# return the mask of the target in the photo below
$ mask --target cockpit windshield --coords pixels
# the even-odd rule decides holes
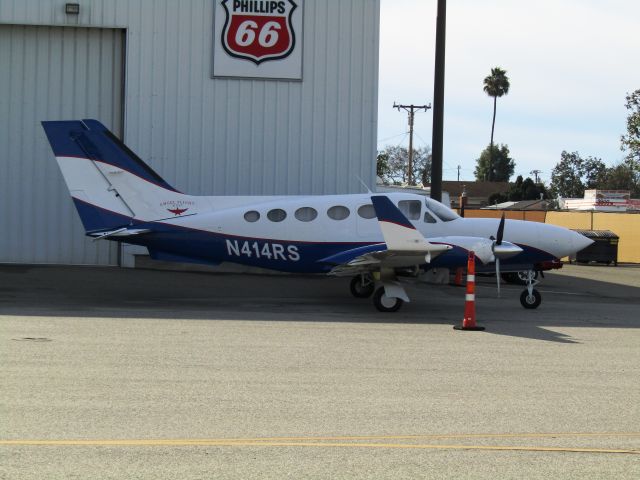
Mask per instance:
[[[458,214],[453,211],[442,204],[430,198],[425,198],[425,203],[426,207],[442,221],[445,222],[451,221],[460,218]]]

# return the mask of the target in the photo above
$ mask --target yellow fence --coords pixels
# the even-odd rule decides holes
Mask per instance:
[[[523,220],[540,222],[545,223],[545,211],[504,211],[505,215],[507,219]],[[492,210],[468,209],[465,212],[465,216],[471,218],[501,218],[503,211],[501,210]]]
[[[505,211],[507,219],[513,219],[544,222],[572,229],[599,230],[610,230],[620,237],[618,251],[618,262],[640,263],[640,214],[632,213],[581,212],[535,211]],[[466,217],[498,218],[502,215],[502,211],[469,209],[464,212]]]

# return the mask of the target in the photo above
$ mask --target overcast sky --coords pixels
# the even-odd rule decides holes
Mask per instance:
[[[448,0],[447,23],[443,177],[456,180],[457,165],[461,165],[461,179],[472,179],[476,159],[490,141],[492,101],[482,90],[484,79],[496,65],[506,70],[511,83],[510,94],[498,99],[498,104],[494,142],[507,144],[516,163],[515,173],[527,177],[532,169],[542,170],[542,178],[547,181],[563,150],[579,151],[582,156],[600,156],[608,165],[621,161],[620,136],[624,131],[626,115],[624,99],[626,93],[640,88],[640,0],[536,0]],[[392,109],[393,102],[420,104],[433,103],[433,73],[435,40],[436,0],[381,0],[379,108],[378,149],[388,145],[408,145],[407,115]],[[416,114],[414,141],[418,147],[432,142],[432,111]]]

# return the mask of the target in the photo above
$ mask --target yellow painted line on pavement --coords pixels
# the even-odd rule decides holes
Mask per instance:
[[[0,440],[0,446],[171,446],[175,447],[192,446],[293,447],[344,447],[403,449],[477,450],[527,451],[640,454],[640,450],[624,448],[593,448],[530,446],[492,445],[426,444],[391,443],[371,442],[377,440],[416,440],[500,438],[537,438],[640,437],[640,432],[565,432],[561,433],[503,433],[457,434],[407,435],[336,436],[312,437],[279,437],[196,439],[100,439],[88,440],[78,439],[28,440],[24,439]]]
[[[640,437],[640,432],[565,432],[561,433],[490,433],[468,434],[426,434],[404,435],[372,435],[350,436],[335,436],[273,437],[243,438],[232,438],[223,440],[230,441],[313,441],[371,440],[402,440],[421,439],[484,438],[552,438],[575,437]]]
[[[386,443],[354,443],[332,442],[254,441],[228,441],[211,439],[213,440],[10,440],[1,441],[0,445],[9,446],[31,446],[35,445],[42,446],[172,446],[176,447],[191,446],[249,447],[279,447],[356,448],[447,450],[482,450],[505,451],[556,452],[626,454],[640,454],[640,450],[626,449],[555,447],[529,446],[490,445],[408,444]]]

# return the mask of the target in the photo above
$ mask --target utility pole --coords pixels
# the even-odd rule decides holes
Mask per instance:
[[[408,112],[409,124],[409,141],[408,164],[408,183],[410,186],[413,185],[413,170],[413,136],[414,118],[414,114],[416,110],[422,110],[426,111],[431,108],[431,105],[423,105],[419,106],[411,104],[412,105],[399,105],[394,102],[393,108],[395,108],[399,111],[402,109]]]
[[[438,201],[442,201],[442,175],[443,153],[443,127],[444,105],[445,59],[446,21],[446,0],[438,0],[437,5],[436,34],[435,59],[434,80],[434,93],[433,100],[434,104],[433,117],[432,146],[432,176],[430,197]]]
[[[537,170],[533,170],[529,173],[535,176],[535,184],[538,184],[539,182],[539,174],[543,171],[535,169]]]
[[[461,167],[459,164],[457,167],[457,180],[459,183],[460,179],[460,173]]]

